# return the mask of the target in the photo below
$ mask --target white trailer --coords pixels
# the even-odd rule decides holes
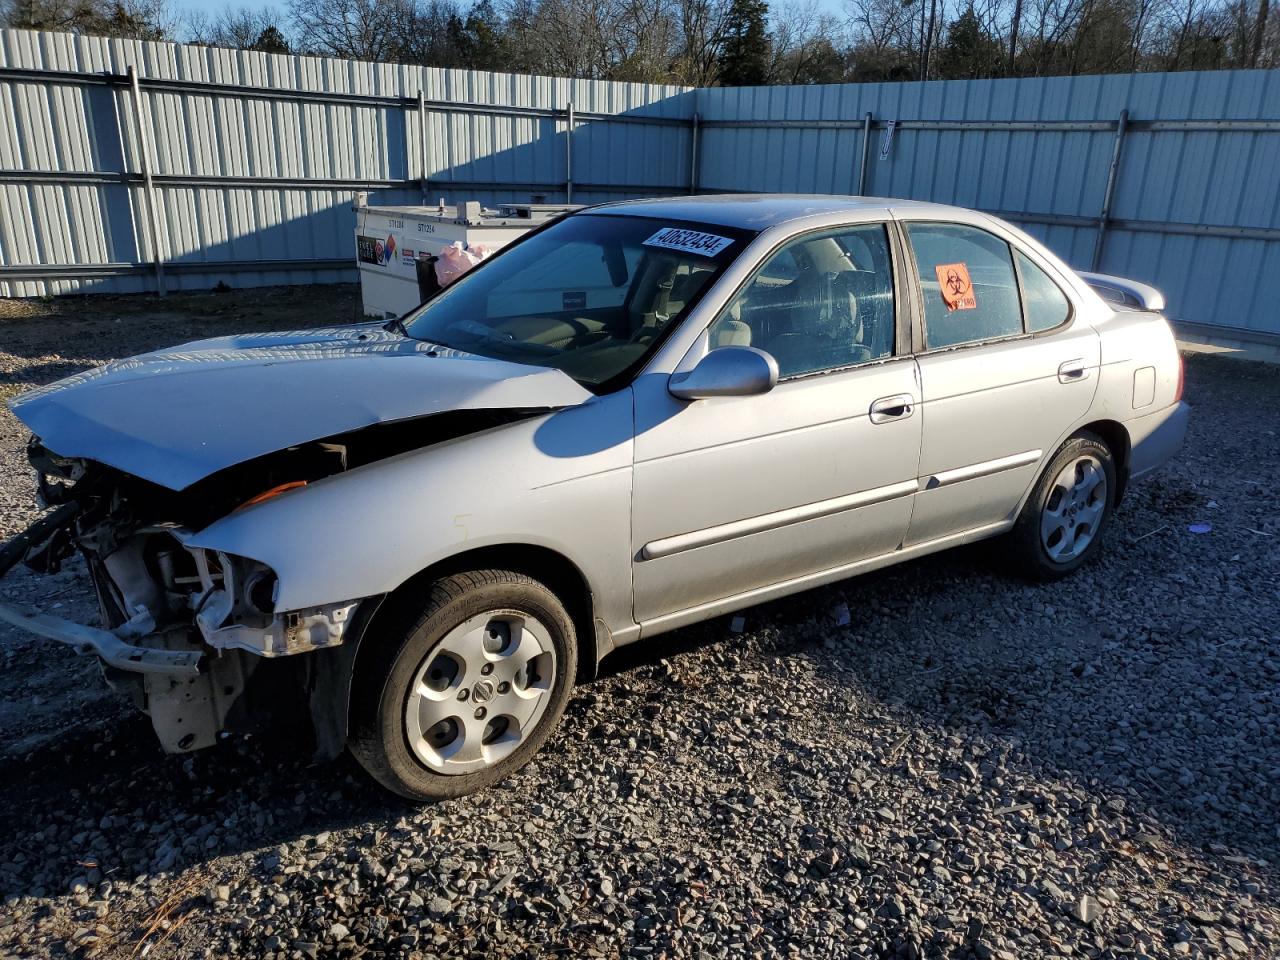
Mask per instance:
[[[437,206],[368,206],[362,193],[353,205],[356,215],[355,241],[364,315],[387,319],[399,317],[420,304],[436,289],[434,263],[441,250],[459,240],[465,246],[483,245],[494,252],[532,228],[572,210],[580,209],[580,205],[558,204],[502,204],[491,210],[475,200],[447,206],[442,199]]]

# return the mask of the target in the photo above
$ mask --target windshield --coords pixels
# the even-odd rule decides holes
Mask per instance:
[[[518,242],[467,274],[403,319],[406,333],[414,338],[488,357],[560,369],[589,389],[604,393],[628,380],[669,330],[673,329],[750,239],[751,233],[729,228],[623,215],[572,215]]]

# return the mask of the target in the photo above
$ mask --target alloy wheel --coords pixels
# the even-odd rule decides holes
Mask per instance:
[[[515,751],[533,732],[550,703],[557,658],[549,632],[539,620],[521,611],[497,610],[471,617],[445,635],[424,658],[415,674],[405,703],[405,730],[410,747],[417,759],[430,769],[440,774],[466,774],[491,766]]]
[[[1106,474],[1100,461],[1092,455],[1084,455],[1074,459],[1061,470],[1053,482],[1041,513],[1041,541],[1049,557],[1057,563],[1067,563],[1081,556],[1096,536],[1106,509],[1108,492]]]

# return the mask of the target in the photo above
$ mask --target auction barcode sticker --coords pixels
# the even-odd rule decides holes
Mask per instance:
[[[712,234],[672,227],[661,229],[643,243],[648,246],[713,257],[733,243],[732,239]]]

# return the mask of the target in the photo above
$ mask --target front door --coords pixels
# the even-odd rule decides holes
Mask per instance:
[[[681,401],[669,395],[666,376],[642,377],[637,381],[633,521],[636,620],[651,623],[697,607],[894,550],[906,534],[915,492],[921,431],[915,361],[898,348],[897,319],[902,304],[886,225],[864,224],[804,235],[777,249],[708,328],[707,350],[732,345],[753,345],[775,356],[781,373],[777,386],[765,395]]]
[[[914,544],[1011,521],[1022,497],[1062,437],[1089,410],[1097,384],[1100,353],[1098,334],[1087,323],[1074,321],[1069,298],[1041,266],[1001,238],[978,227],[957,223],[911,222],[904,224],[917,268],[924,305],[922,320],[925,350],[918,355],[923,397],[920,487],[906,543]]]

